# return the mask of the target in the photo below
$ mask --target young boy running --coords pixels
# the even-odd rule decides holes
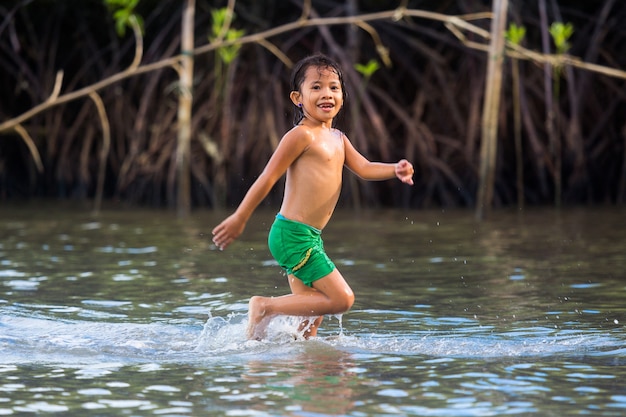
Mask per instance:
[[[314,55],[297,63],[292,72],[290,97],[297,110],[296,126],[284,135],[263,171],[248,191],[236,211],[213,229],[213,241],[222,251],[240,235],[253,212],[280,178],[286,173],[286,181],[282,205],[269,234],[268,242],[271,253],[287,274],[292,294],[276,297],[253,296],[249,303],[247,338],[261,340],[271,318],[280,315],[315,317],[311,324],[304,318],[305,338],[315,336],[324,315],[343,313],[350,309],[354,301],[353,291],[324,251],[321,232],[331,218],[340,194],[344,165],[361,178],[367,180],[383,180],[396,177],[403,182],[412,185],[413,165],[405,160],[394,163],[370,162],[355,149],[345,134],[333,127],[333,121],[343,106],[345,93],[342,71],[336,62],[323,55]]]

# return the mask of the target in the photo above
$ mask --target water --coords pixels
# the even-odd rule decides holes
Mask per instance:
[[[245,341],[247,301],[251,295],[282,295],[289,286],[267,251],[265,240],[274,212],[257,212],[241,240],[222,253],[210,243],[210,230],[225,213],[198,212],[183,222],[170,212],[110,209],[95,217],[86,210],[47,203],[0,207],[0,415],[127,416],[326,416],[330,415],[483,416],[515,415],[534,416],[621,416],[626,414],[626,281],[626,215],[617,207],[554,211],[549,209],[496,213],[488,222],[475,223],[471,212],[374,211],[338,213],[324,232],[327,250],[354,289],[357,298],[353,309],[341,317],[326,317],[316,340],[304,341],[297,332],[297,319],[283,318],[272,321],[266,342]]]

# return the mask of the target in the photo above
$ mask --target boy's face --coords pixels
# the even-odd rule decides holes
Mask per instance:
[[[330,68],[326,67],[310,67],[306,69],[304,80],[300,87],[300,91],[292,92],[292,99],[296,105],[302,104],[302,108],[306,117],[311,117],[317,120],[323,121],[332,120],[339,112],[343,104],[343,93],[340,80],[338,74]]]

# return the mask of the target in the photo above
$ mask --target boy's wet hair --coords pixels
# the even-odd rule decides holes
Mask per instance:
[[[301,86],[304,81],[307,69],[311,67],[316,67],[322,70],[328,69],[336,73],[339,79],[343,97],[344,106],[347,98],[347,92],[344,83],[343,73],[338,63],[324,54],[317,54],[305,58],[296,63],[292,71],[290,85],[292,91],[300,91]],[[294,112],[294,126],[299,124],[304,117],[303,109],[296,106]]]

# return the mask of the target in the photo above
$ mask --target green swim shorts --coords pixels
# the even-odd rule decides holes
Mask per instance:
[[[278,263],[288,274],[292,274],[298,278],[306,285],[311,287],[313,282],[324,277],[332,272],[336,267],[324,251],[320,230],[303,223],[287,219],[279,213],[276,218],[269,232],[268,243],[270,251]]]

